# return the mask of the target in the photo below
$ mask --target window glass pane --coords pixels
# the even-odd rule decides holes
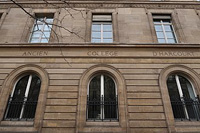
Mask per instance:
[[[114,41],[111,39],[103,39],[103,42],[106,43],[112,43]]]
[[[173,31],[171,25],[164,25],[165,31]]]
[[[44,38],[42,40],[41,38],[41,43],[48,43],[48,39]]]
[[[101,25],[99,24],[93,24],[92,27],[92,31],[101,31]]]
[[[51,31],[51,29],[52,25],[45,25],[44,28],[45,31]]]
[[[156,32],[157,38],[164,38],[164,36],[163,32]]]
[[[158,31],[163,31],[161,25],[155,25],[155,30]]]
[[[101,76],[99,75],[95,77],[91,80],[91,81],[89,85],[89,95],[88,102],[90,103],[88,109],[88,118],[100,119],[101,117],[100,103],[101,95],[101,82],[100,84],[101,79],[100,81]]]
[[[47,38],[47,40],[50,36],[50,32],[43,32],[42,34],[42,38]]]
[[[112,32],[104,32],[103,35],[104,40],[106,38],[112,38]]]
[[[158,39],[158,42],[161,43],[165,43],[165,39]]]
[[[168,39],[168,43],[175,43],[177,42],[173,39]]]
[[[20,116],[23,103],[25,95],[25,93],[29,77],[29,75],[22,77],[17,83],[14,89],[15,89],[14,92],[13,96],[10,100],[10,101],[8,108],[7,106],[8,110],[6,118],[15,119],[19,118]]]
[[[39,38],[41,36],[41,32],[33,32],[32,38]]]
[[[30,87],[28,96],[27,100],[26,105],[24,108],[23,118],[30,119],[35,117],[35,113],[37,105],[38,98],[40,90],[41,82],[39,77],[35,75],[32,75],[32,78]]]
[[[92,37],[95,38],[101,38],[101,33],[99,32],[92,32]]]
[[[43,25],[41,25],[35,24],[34,31],[41,31],[43,29]]]
[[[174,36],[172,32],[166,32],[167,38],[174,38]]]
[[[170,75],[167,81],[167,85],[169,94],[172,107],[174,116],[174,118],[185,118],[184,109],[182,105],[181,98],[180,100],[180,95],[178,90],[177,83],[175,77],[175,75],[171,75],[171,77]]]
[[[36,39],[32,38],[30,42],[32,43],[36,43],[40,41],[39,40],[38,38]]]
[[[193,103],[196,99],[195,98],[194,92],[192,86],[188,80],[182,76],[179,75],[179,79],[181,87],[183,93],[183,97],[185,102],[186,107],[189,118],[194,118],[192,119],[196,118],[196,111],[200,111],[198,110],[195,111],[194,108],[195,110],[195,105],[193,105]]]
[[[115,84],[114,81],[108,76],[104,75],[104,111],[105,119],[108,118],[117,118],[117,112],[116,101],[117,103],[116,94]],[[112,104],[112,106],[109,105]]]
[[[112,31],[112,25],[110,24],[104,24],[103,27],[103,31]]]
[[[52,18],[48,18],[44,21],[48,23],[53,23],[53,19]]]
[[[101,42],[101,39],[94,39],[93,37],[92,42],[96,43]]]
[[[183,93],[184,98],[190,99],[190,98],[194,100],[195,100],[195,96],[191,85],[189,81],[185,78],[179,75],[179,79]]]

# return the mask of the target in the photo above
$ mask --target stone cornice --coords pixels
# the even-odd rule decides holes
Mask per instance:
[[[148,43],[140,43],[136,44],[124,43],[118,43],[106,44],[100,43],[102,44],[86,43],[39,43],[41,44],[35,43],[36,44],[32,43],[0,43],[0,48],[66,48],[64,47],[69,48],[69,47],[78,48],[113,48],[200,48],[200,44],[166,44],[152,43],[154,44]]]
[[[120,1],[71,1],[67,3],[63,4],[62,2],[48,1],[50,3],[48,4],[41,1],[37,1],[35,2],[17,2],[25,8],[65,8],[63,7],[70,8],[111,8],[131,8],[129,7],[138,8],[157,9],[196,9],[200,9],[200,2],[193,1],[189,2],[168,2],[170,1],[160,2],[142,2]],[[0,8],[6,8],[13,7],[17,7],[17,5],[16,5],[11,2],[0,2]]]

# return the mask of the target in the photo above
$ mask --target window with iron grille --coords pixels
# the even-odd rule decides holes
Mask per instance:
[[[153,20],[156,33],[158,42],[161,43],[177,43],[176,35],[175,34],[171,19],[171,15],[153,15]]]
[[[48,43],[50,38],[52,28],[53,20],[53,14],[37,14],[34,16],[38,19],[35,20],[31,36],[30,35],[30,39],[29,42],[32,43]]]
[[[10,96],[8,100],[6,111],[4,116],[4,120],[32,120],[34,119],[37,105],[38,98],[40,90],[41,82],[40,78],[36,75],[34,74],[30,74],[32,75],[27,75],[20,78],[16,83]]]
[[[200,116],[200,107],[198,95],[196,95],[195,90],[193,86],[189,80],[184,77],[180,75],[171,75],[168,77],[167,84],[168,90],[171,102],[172,110],[173,110],[174,118],[178,120],[199,120]]]
[[[96,43],[111,43],[113,42],[113,38],[112,21],[112,16],[110,15],[93,15],[92,24],[92,25],[91,42]]]
[[[110,77],[106,75],[102,74],[99,74],[92,78],[92,79],[89,84],[87,100],[87,121],[118,121],[118,102],[117,91],[116,86],[114,80]]]

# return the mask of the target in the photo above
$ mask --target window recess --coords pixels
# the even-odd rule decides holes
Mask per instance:
[[[190,120],[195,120],[199,121],[200,117],[200,108],[199,97],[196,93],[194,88],[190,81],[184,77],[180,75],[174,74],[176,75],[171,75],[168,77],[167,84],[169,94],[172,108],[174,117],[177,120],[187,120],[192,121]]]
[[[4,116],[4,120],[21,120],[19,121],[23,120],[25,121],[34,119],[36,110],[39,93],[40,91],[41,81],[39,77],[33,74],[29,75],[27,75],[20,78],[16,83],[10,96],[9,97],[7,105],[7,108]]]
[[[35,16],[37,19],[36,18],[34,24],[29,41],[31,43],[48,43],[51,35],[52,26],[53,24],[53,20],[54,14],[46,14],[43,13],[39,14],[35,14]]]
[[[158,42],[159,43],[177,43],[177,40],[175,32],[173,26],[171,19],[171,15],[167,15],[158,14],[154,15],[153,16],[154,27],[155,29]]]
[[[98,75],[93,78],[92,79],[89,84],[87,99],[87,121],[118,121],[118,100],[116,87],[115,83],[112,78],[106,75],[101,74],[99,75]]]
[[[112,20],[112,15],[93,15],[92,18],[92,27],[91,42],[96,43],[112,43],[113,41],[113,37]]]

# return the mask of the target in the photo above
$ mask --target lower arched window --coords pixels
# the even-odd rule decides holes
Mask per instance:
[[[32,120],[34,119],[36,110],[39,93],[40,92],[41,82],[40,78],[36,75],[35,74],[31,74],[22,77],[18,80],[14,86],[11,94],[9,97],[6,110],[4,117],[5,120]]]
[[[118,120],[118,104],[117,91],[116,86],[114,81],[110,76],[103,74],[99,74],[92,78],[88,86],[87,99],[87,120],[98,121],[114,121]]]
[[[170,97],[174,118],[176,119],[185,120],[183,119],[192,120],[199,120],[200,116],[200,112],[199,99],[198,95],[197,95],[193,86],[189,80],[183,76],[179,75],[171,75],[168,77],[167,84],[168,90]]]

